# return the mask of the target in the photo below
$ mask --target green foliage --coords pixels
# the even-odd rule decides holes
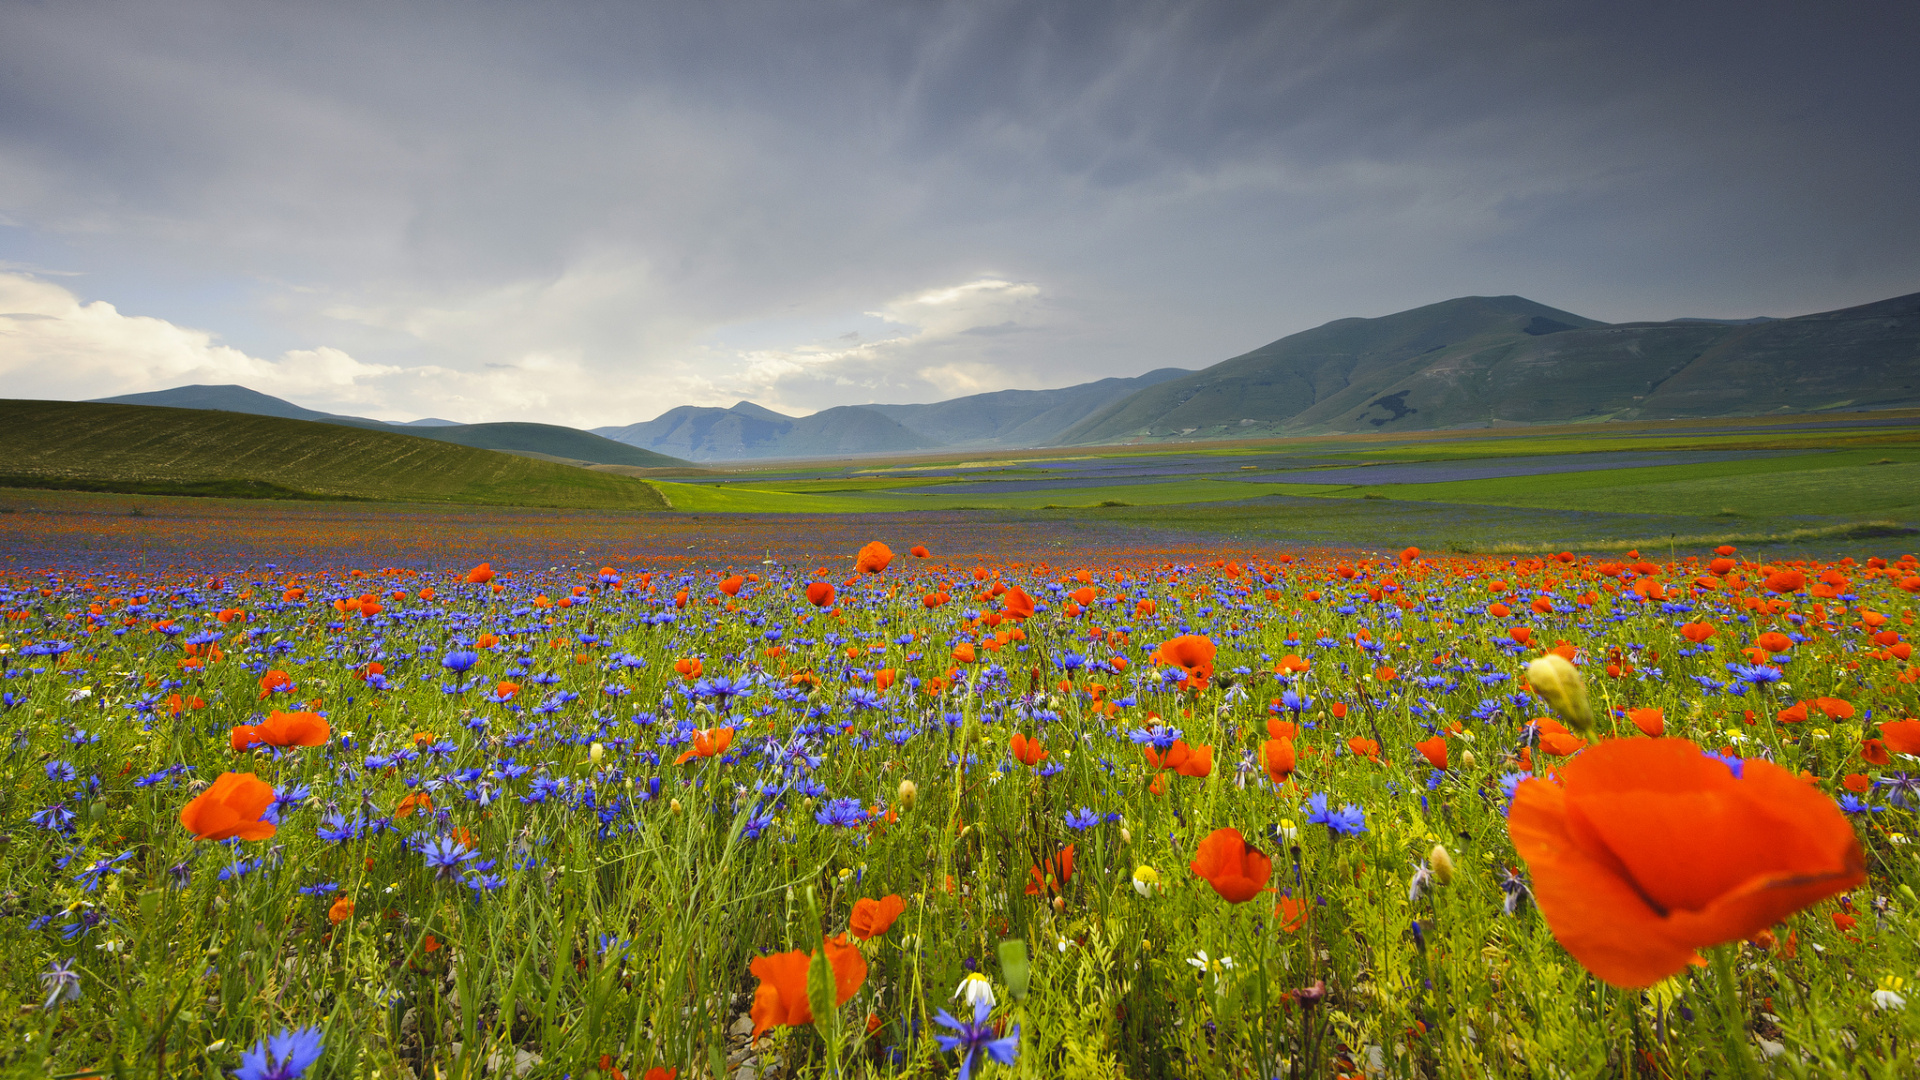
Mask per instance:
[[[0,400],[0,455],[7,478],[25,487],[264,498],[326,498],[617,509],[658,509],[664,505],[656,490],[639,480],[381,431],[257,415],[133,405]]]

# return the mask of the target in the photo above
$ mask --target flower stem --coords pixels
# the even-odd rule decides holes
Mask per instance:
[[[1747,1035],[1744,1013],[1738,1004],[1737,981],[1733,961],[1739,942],[1711,949],[1711,962],[1717,1010],[1720,1016],[1726,1061],[1732,1076],[1743,1078],[1759,1076]]]

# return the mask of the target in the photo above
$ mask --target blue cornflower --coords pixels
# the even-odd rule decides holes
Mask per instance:
[[[1500,788],[1508,800],[1512,800],[1516,795],[1518,786],[1532,777],[1531,773],[1523,771],[1515,771],[1504,774],[1498,781]]]
[[[259,1043],[242,1055],[241,1067],[232,1073],[238,1080],[292,1080],[303,1075],[319,1058],[323,1049],[320,1027],[287,1030]]]
[[[1089,829],[1101,823],[1102,818],[1088,808],[1084,807],[1075,812],[1069,812],[1065,818],[1065,825],[1078,831]]]
[[[479,653],[472,651],[461,650],[446,653],[441,660],[441,666],[457,674],[464,673],[480,661]]]
[[[1283,691],[1281,698],[1281,705],[1297,715],[1310,707],[1314,699],[1290,688]]]
[[[105,876],[120,872],[116,865],[133,857],[134,853],[130,850],[115,857],[99,859],[87,867],[73,879],[80,883],[83,890],[89,892],[97,888]]]
[[[47,777],[57,782],[73,782],[76,778],[76,770],[72,764],[61,760],[49,760],[44,766]]]
[[[1858,799],[1850,793],[1842,793],[1838,800],[1839,807],[1848,814],[1859,814],[1879,812],[1884,812],[1884,807],[1873,806]]]
[[[942,1009],[938,1010],[934,1019],[936,1023],[956,1031],[958,1035],[937,1035],[936,1039],[943,1051],[960,1051],[963,1055],[958,1080],[969,1080],[975,1064],[983,1052],[993,1060],[1005,1065],[1012,1065],[1016,1059],[1021,1029],[1016,1023],[1008,1036],[996,1039],[994,1029],[986,1022],[993,1005],[984,998],[976,1001],[974,1018],[971,1023],[962,1022]]]
[[[77,1000],[81,997],[81,974],[73,968],[77,958],[69,958],[64,961],[53,961],[45,971],[39,973],[38,977],[48,994],[42,1008],[49,1011],[62,1002]]]
[[[1329,810],[1326,794],[1314,794],[1309,801],[1309,823],[1326,825],[1334,834],[1357,835],[1366,830],[1363,811],[1355,804],[1349,803],[1338,810]]]
[[[462,864],[477,857],[477,853],[450,837],[442,836],[428,842],[421,850],[429,868],[434,870],[439,878],[452,878],[458,874]]]
[[[1727,669],[1739,679],[1755,686],[1779,682],[1784,676],[1781,669],[1768,665],[1752,665],[1729,664]]]
[[[53,831],[64,831],[75,818],[74,812],[64,804],[54,804],[29,816],[29,820],[34,826]]]
[[[815,814],[815,819],[819,824],[850,828],[857,827],[866,823],[868,818],[858,798],[838,798],[827,801]]]

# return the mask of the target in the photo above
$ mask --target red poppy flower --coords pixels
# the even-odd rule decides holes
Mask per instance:
[[[826,608],[833,604],[835,597],[835,589],[831,583],[817,581],[809,584],[806,589],[806,597],[809,603],[817,607]]]
[[[1210,683],[1214,674],[1214,663],[1217,651],[1213,642],[1205,635],[1183,635],[1161,644],[1155,652],[1159,662],[1178,667],[1185,671],[1186,677],[1181,685],[1198,690]]]
[[[326,720],[313,712],[286,712],[274,711],[262,724],[235,726],[230,733],[230,744],[234,750],[241,751],[262,744],[279,747],[324,745],[330,737],[330,729]]]
[[[1272,861],[1258,851],[1247,846],[1241,834],[1234,828],[1222,828],[1215,831],[1200,843],[1190,867],[1194,874],[1206,880],[1223,899],[1236,904],[1250,900],[1264,889],[1271,875]]]
[[[737,596],[746,582],[745,576],[733,575],[723,579],[719,585],[719,589],[728,596]]]
[[[1271,781],[1277,785],[1283,784],[1289,779],[1297,764],[1296,750],[1290,738],[1272,738],[1263,742],[1261,758]]]
[[[731,726],[711,729],[698,729],[693,732],[691,747],[676,758],[674,765],[683,764],[694,757],[709,758],[724,753],[731,745],[735,732]]]
[[[1144,753],[1153,768],[1173,771],[1181,775],[1197,778],[1203,778],[1211,774],[1213,749],[1210,744],[1194,748],[1182,740],[1178,740],[1163,754],[1150,745],[1143,748]]]
[[[1046,892],[1058,895],[1063,893],[1073,874],[1075,845],[1069,844],[1056,855],[1044,861],[1044,867],[1030,867],[1030,879],[1025,890],[1025,895],[1039,895]]]
[[[1717,634],[1717,629],[1711,624],[1704,622],[1693,622],[1680,625],[1679,630],[1682,636],[1695,643],[1700,643]]]
[[[225,840],[229,839],[258,840],[272,837],[276,831],[276,825],[261,818],[276,796],[272,787],[251,773],[239,774],[229,772],[221,775],[213,784],[183,807],[178,820],[199,840]]]
[[[1295,933],[1304,927],[1308,913],[1308,904],[1291,896],[1283,896],[1276,906],[1274,914],[1280,928],[1286,933]]]
[[[464,578],[467,583],[481,584],[491,582],[495,575],[489,563],[482,563],[470,570]]]
[[[690,682],[699,678],[703,672],[703,665],[701,660],[697,658],[682,658],[675,661],[673,668],[684,679]]]
[[[1001,610],[1005,617],[1021,621],[1031,617],[1035,611],[1035,601],[1017,585],[1009,588],[1003,597]]]
[[[1362,737],[1353,737],[1348,739],[1347,744],[1349,749],[1354,756],[1361,757],[1376,761],[1378,760],[1379,746],[1377,741]]]
[[[1415,747],[1435,769],[1445,771],[1448,767],[1448,747],[1443,736],[1437,735],[1429,739],[1416,743]]]
[[[1882,739],[1869,738],[1864,740],[1861,749],[1861,758],[1869,764],[1884,766],[1890,762],[1887,746]]]
[[[1920,755],[1920,720],[1904,719],[1899,721],[1883,723],[1879,725],[1880,730],[1885,746],[1893,752],[1911,755]]]
[[[883,572],[894,558],[894,554],[884,543],[873,541],[864,546],[856,556],[856,569],[858,573],[875,574]]]
[[[770,1027],[811,1024],[814,1018],[807,994],[807,973],[813,955],[797,950],[758,957],[750,963],[750,972],[761,980],[749,1013],[754,1023],[753,1040]],[[824,942],[826,956],[834,977],[836,1004],[844,1004],[863,984],[867,975],[867,964],[857,948],[842,934]]]
[[[1010,748],[1014,758],[1030,768],[1035,767],[1049,755],[1038,738],[1030,739],[1021,733],[1015,733],[1010,740]]]
[[[1559,785],[1535,778],[1520,784],[1509,817],[1510,836],[1532,874],[1535,899],[1556,937],[1591,973],[1619,987],[1642,988],[1683,970],[1703,947],[1746,939],[1788,915],[1865,879],[1863,854],[1849,822],[1829,798],[1784,768],[1762,760],[1742,762],[1739,774],[1684,739],[1606,741],[1560,768]]]
[[[862,940],[869,940],[885,933],[904,910],[904,900],[896,894],[891,894],[878,900],[863,898],[855,902],[849,924],[849,931],[853,936]]]
[[[915,545],[909,552],[912,557],[920,559],[925,559],[930,557],[930,552],[925,546]]]

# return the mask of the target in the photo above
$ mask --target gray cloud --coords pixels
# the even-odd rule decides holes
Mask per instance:
[[[303,404],[395,414],[624,424],[681,404],[755,399],[793,412],[865,400],[928,400],[971,389],[1056,385],[1172,364],[1197,367],[1333,317],[1372,315],[1462,294],[1514,292],[1603,319],[1803,313],[1920,289],[1920,85],[1903,50],[1920,28],[1912,5],[1005,3],[12,5],[0,10],[0,267],[84,270],[42,283],[194,331],[278,371],[321,349],[342,355]],[[173,368],[114,366],[110,357],[85,369],[90,385],[34,382],[39,392],[92,396],[141,389]],[[964,319],[913,300],[987,281],[1020,288],[968,292]]]

